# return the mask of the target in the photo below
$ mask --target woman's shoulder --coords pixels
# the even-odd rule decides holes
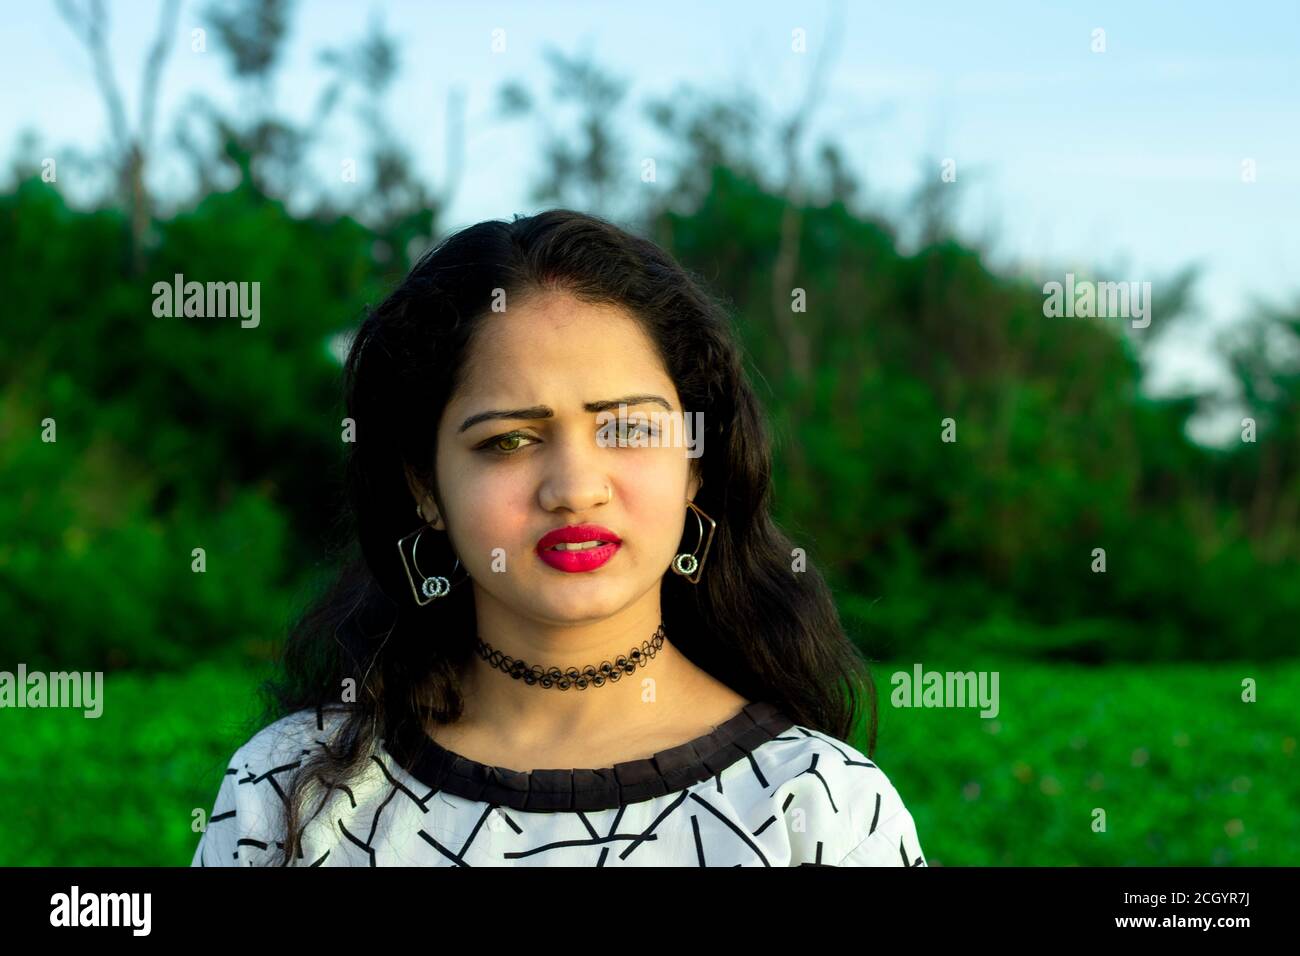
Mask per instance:
[[[796,857],[831,865],[926,865],[912,817],[897,786],[883,768],[852,744],[795,722],[767,742],[763,749],[773,779],[771,792],[786,821]]]
[[[328,744],[344,715],[339,709],[302,710],[285,715],[260,728],[235,748],[229,759],[192,860],[193,866],[238,865],[261,860],[278,845],[275,839],[286,798],[287,785],[293,773],[313,750]]]
[[[346,714],[338,708],[309,708],[284,715],[259,729],[238,746],[230,758],[230,766],[241,766],[240,761],[267,768],[297,761],[315,749],[327,744]]]

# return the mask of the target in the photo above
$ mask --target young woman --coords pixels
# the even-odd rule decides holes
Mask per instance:
[[[844,739],[864,723],[869,755],[876,744],[876,695],[865,663],[842,630],[828,588],[813,568],[801,569],[769,515],[771,447],[723,308],[662,250],[597,218],[557,209],[511,222],[486,221],[453,235],[424,257],[358,330],[346,364],[347,487],[357,546],[329,594],[293,629],[263,726],[232,755],[192,865],[747,866],[925,864],[912,818],[885,773]]]

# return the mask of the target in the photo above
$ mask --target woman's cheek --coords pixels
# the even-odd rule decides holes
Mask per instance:
[[[465,506],[461,511],[465,520],[465,533],[472,540],[474,549],[484,563],[491,561],[497,552],[515,557],[525,553],[532,548],[533,542],[526,539],[536,523],[530,522],[527,485],[516,478],[481,472],[468,478],[464,491]]]
[[[677,522],[664,519],[685,508],[685,489],[687,470],[682,461],[663,453],[672,451],[666,448],[659,454],[649,457],[638,467],[629,469],[624,475],[625,500],[624,511],[633,525],[660,542],[663,547],[671,548],[676,545]],[[663,544],[670,537],[672,542]]]

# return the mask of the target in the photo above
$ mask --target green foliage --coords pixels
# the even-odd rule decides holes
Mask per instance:
[[[385,276],[369,256],[369,234],[353,221],[297,219],[247,191],[209,196],[192,211],[160,224],[144,276],[132,276],[124,266],[125,225],[112,213],[76,213],[40,181],[30,180],[0,199],[0,243],[12,253],[0,261],[0,283],[13,307],[7,330],[14,345],[0,356],[0,436],[0,610],[9,622],[4,656],[34,667],[176,667],[223,646],[248,647],[258,657],[285,632],[292,604],[321,557],[328,515],[337,509],[342,430],[338,359],[329,350],[331,336],[348,331],[366,303],[381,294]],[[260,323],[244,329],[237,317],[169,318],[154,315],[154,282],[170,283],[177,272],[188,280],[260,282]],[[52,419],[57,441],[42,441],[46,418]],[[197,571],[194,550],[202,548],[206,568]]]
[[[924,659],[924,670],[998,670],[1000,711],[994,719],[980,718],[978,708],[895,708],[890,702],[892,672],[911,671],[913,658],[873,667],[881,703],[880,745],[873,757],[909,803],[930,865],[1129,866],[1291,865],[1300,851],[1300,827],[1291,808],[1299,795],[1293,703],[1300,694],[1300,668],[1296,664],[1232,663],[1209,665],[1112,665],[1100,668],[974,658],[965,652],[959,657]],[[1242,702],[1242,679],[1257,681],[1258,701]],[[1093,831],[1094,809],[1105,811],[1106,832]]]
[[[1299,435],[1272,433],[1270,498],[1260,503],[1226,490],[1255,470],[1255,445],[1229,454],[1193,445],[1184,431],[1196,402],[1152,399],[1141,393],[1142,365],[1114,321],[1044,318],[1040,289],[989,272],[976,253],[949,239],[908,255],[898,249],[887,226],[854,218],[839,204],[798,207],[798,244],[783,241],[788,204],[720,166],[692,213],[664,212],[652,230],[736,307],[737,325],[770,408],[777,440],[777,505],[782,522],[833,582],[848,626],[873,654],[922,653],[977,644],[1004,653],[1085,661],[1203,659],[1294,655],[1294,613],[1300,596]],[[1272,365],[1269,393],[1295,396],[1300,376]],[[784,244],[797,261],[787,287],[772,281]],[[1262,504],[1274,519],[1253,535],[1242,514]],[[791,289],[806,292],[807,311],[792,312]],[[811,367],[801,375],[793,358],[807,349]]]
[[[73,866],[189,865],[200,834],[192,829],[199,809],[206,821],[230,755],[255,729],[257,680],[266,674],[242,665],[203,663],[177,675],[116,672],[104,677],[102,716],[88,719],[80,711],[61,709],[18,709],[4,712],[5,733],[0,734],[0,753],[6,764],[0,787],[0,812],[6,814],[0,833],[0,865]]]

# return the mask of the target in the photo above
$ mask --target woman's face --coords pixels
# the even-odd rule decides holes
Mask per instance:
[[[434,526],[448,532],[453,548],[477,587],[476,600],[493,599],[517,615],[550,623],[576,623],[609,617],[658,588],[678,549],[688,505],[699,488],[685,446],[680,398],[650,339],[627,313],[617,306],[587,304],[565,293],[544,292],[510,304],[508,311],[489,316],[471,348],[464,383],[447,405],[438,427],[436,478],[444,509]],[[548,531],[581,524],[597,525],[618,537],[617,547],[538,555],[539,542]],[[431,499],[423,499],[426,517],[438,512]],[[587,405],[615,402],[604,415]],[[623,422],[616,401],[629,398]],[[482,415],[509,411],[507,415],[474,421]]]

